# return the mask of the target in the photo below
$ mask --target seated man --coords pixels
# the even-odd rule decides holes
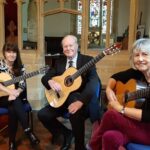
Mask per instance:
[[[82,73],[82,79],[81,86],[76,90],[70,93],[63,105],[57,108],[53,108],[52,106],[48,105],[46,106],[38,112],[38,115],[39,119],[43,124],[51,133],[53,136],[53,138],[57,138],[60,134],[63,134],[64,138],[64,142],[62,146],[61,147],[62,150],[66,150],[69,149],[71,142],[72,137],[72,133],[73,131],[73,134],[75,138],[75,150],[83,150],[85,149],[84,140],[84,135],[85,129],[84,125],[85,119],[85,111],[86,107],[89,103],[93,95],[95,88],[96,83],[99,82],[99,78],[96,71],[95,65],[91,67],[89,67],[87,72]],[[62,90],[61,84],[55,81],[52,77],[62,75],[69,66],[69,62],[71,61],[72,62],[72,66],[78,69],[85,65],[87,63],[92,59],[92,57],[84,55],[78,53],[78,47],[77,38],[72,35],[68,35],[63,38],[62,42],[63,52],[65,56],[61,58],[56,62],[55,67],[50,69],[44,77],[43,75],[42,81],[43,85],[48,89],[52,89],[58,93]],[[70,123],[71,121],[72,130],[72,132],[59,122],[56,118],[63,115],[65,111],[70,113],[69,117]],[[76,83],[74,84],[78,84],[80,83]]]

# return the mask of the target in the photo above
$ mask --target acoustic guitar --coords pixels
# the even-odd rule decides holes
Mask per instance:
[[[133,79],[130,79],[127,83],[123,84],[121,81],[117,81],[116,87],[115,90],[116,96],[120,104],[125,105],[125,106],[133,108],[133,107],[138,108],[140,108],[142,104],[145,100],[145,98],[146,98],[150,97],[150,87],[145,87],[147,86],[143,83],[137,81]],[[112,108],[109,106],[108,104],[108,108]]]
[[[9,74],[5,73],[1,72],[3,73],[0,73],[0,83],[5,86],[11,89],[15,89],[15,85],[14,84],[21,81],[22,80],[26,80],[24,79],[30,78],[37,75],[45,72],[48,71],[49,67],[50,66],[46,66],[39,69],[39,70],[24,74],[24,75],[19,76],[12,79],[12,78]],[[0,97],[5,96],[9,95],[8,94],[8,93],[1,91],[0,92]]]
[[[61,85],[62,90],[60,91],[55,91],[51,89],[49,90],[45,89],[45,94],[47,99],[49,103],[52,107],[57,108],[63,105],[67,98],[69,94],[73,91],[77,90],[81,85],[82,81],[81,74],[88,70],[91,67],[101,59],[105,56],[107,55],[111,55],[118,52],[121,45],[119,44],[115,44],[110,47],[101,52],[101,53],[92,59],[86,64],[78,70],[76,68],[72,67],[68,68],[61,76],[52,77],[54,78],[51,79],[57,82]]]

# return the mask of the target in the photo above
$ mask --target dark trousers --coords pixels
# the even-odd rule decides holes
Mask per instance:
[[[24,109],[22,100],[20,98],[16,98],[18,99],[12,101],[8,101],[8,97],[4,97],[0,98],[0,107],[8,108],[9,121],[8,125],[9,131],[9,139],[10,141],[14,141],[15,139],[16,134],[18,126],[18,121],[19,121],[23,128],[23,129],[27,129],[29,127],[27,115]]]
[[[67,112],[67,108],[71,102],[75,101],[74,95],[72,95],[67,101],[64,105],[58,108],[54,108],[49,105],[48,105],[41,109],[38,113],[38,117],[39,119],[43,124],[51,133],[54,137],[60,134],[66,135],[68,131],[68,129],[61,123],[56,119],[57,117],[62,116]],[[75,150],[83,150],[85,149],[84,144],[84,135],[85,129],[84,125],[85,119],[85,111],[84,107],[83,107],[74,114],[70,114],[69,120],[70,120],[74,137],[75,137]]]

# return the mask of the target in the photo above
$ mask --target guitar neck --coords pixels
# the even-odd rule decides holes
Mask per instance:
[[[149,97],[150,95],[150,87],[143,89],[135,91],[136,92],[131,92],[126,94],[125,98],[125,102],[131,101],[135,99],[144,98]]]
[[[34,76],[40,74],[40,71],[35,71],[33,72],[24,74],[24,75],[16,77],[10,80],[8,80],[2,83],[4,86],[8,86],[16,83],[22,81],[20,80],[25,80],[26,79]]]
[[[101,59],[105,56],[105,53],[103,52],[101,53],[92,59],[86,64],[82,67],[75,73],[72,75],[72,78],[73,80],[80,76],[83,72],[85,72],[91,67],[95,64]]]

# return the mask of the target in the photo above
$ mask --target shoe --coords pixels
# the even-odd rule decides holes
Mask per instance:
[[[29,128],[25,130],[25,133],[29,139],[32,145],[36,145],[40,143],[40,141],[31,130],[30,128]]]
[[[16,145],[16,143],[14,142],[10,142],[9,145],[9,150],[17,150]]]
[[[34,135],[35,134],[31,132],[28,136],[29,139],[32,145],[36,145],[40,143],[40,140]]]
[[[61,146],[60,150],[69,150],[73,137],[73,134],[70,130],[69,133],[64,135],[64,141],[62,147]]]

